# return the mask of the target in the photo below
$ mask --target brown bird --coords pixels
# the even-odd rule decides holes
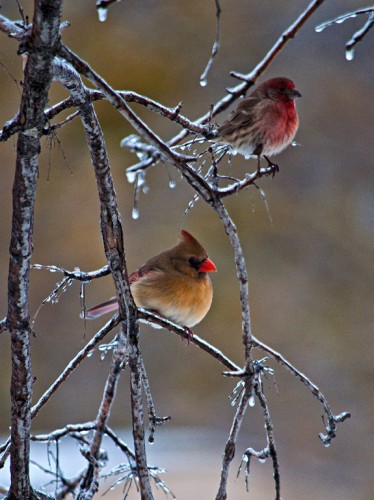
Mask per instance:
[[[150,259],[142,266],[130,275],[129,280],[132,294],[137,306],[150,310],[181,326],[192,327],[201,321],[205,316],[210,308],[213,294],[212,285],[207,273],[216,271],[216,265],[209,259],[205,250],[195,238],[185,230],[180,230],[180,242],[175,246]],[[117,298],[113,298],[86,311],[85,318],[94,319],[106,313],[116,311],[118,307]]]
[[[260,157],[263,156],[271,166],[278,167],[267,158],[271,156],[278,154],[286,148],[293,140],[299,127],[299,120],[294,100],[302,95],[295,87],[295,83],[284,77],[276,77],[262,83],[247,97],[241,100],[238,106],[218,128],[213,137],[206,137],[217,143],[231,146],[234,152],[242,154],[246,158],[257,155],[258,161],[258,168],[260,168]]]

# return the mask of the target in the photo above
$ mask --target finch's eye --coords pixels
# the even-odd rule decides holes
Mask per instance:
[[[191,257],[188,262],[194,269],[199,270],[199,269],[201,262],[198,258],[194,257]]]
[[[286,92],[286,88],[285,87],[281,87],[280,89],[279,87],[279,90],[281,93],[285,93]]]

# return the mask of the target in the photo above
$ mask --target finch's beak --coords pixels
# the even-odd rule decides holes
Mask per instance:
[[[289,98],[293,100],[297,98],[302,97],[301,93],[298,90],[294,89],[289,92]]]
[[[217,271],[217,269],[215,265],[211,260],[207,258],[207,259],[202,262],[199,267],[199,272],[205,272],[205,273]]]

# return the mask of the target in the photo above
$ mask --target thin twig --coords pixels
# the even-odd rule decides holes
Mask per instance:
[[[325,22],[315,27],[316,32],[320,32],[334,24],[339,24],[349,19],[355,18],[360,15],[368,14],[368,18],[365,24],[357,31],[354,34],[351,38],[346,44],[346,56],[347,60],[352,60],[354,57],[354,48],[356,44],[363,40],[366,35],[373,26],[374,24],[374,6],[371,7],[360,9],[346,13],[335,18]]]
[[[85,346],[68,364],[62,372],[56,379],[55,381],[40,398],[36,404],[31,408],[31,418],[35,418],[41,409],[48,401],[51,397],[73,372],[82,361],[84,359],[91,354],[98,343],[120,323],[120,319],[118,315],[115,315],[111,320],[106,323]]]
[[[280,480],[279,465],[276,448],[275,441],[273,426],[266,398],[262,390],[261,384],[258,380],[254,387],[254,392],[258,399],[262,408],[265,422],[265,427],[267,438],[267,449],[272,460],[273,468],[273,474],[275,486],[275,494],[276,492],[275,500],[281,500],[280,493]]]
[[[206,67],[200,77],[200,86],[207,86],[207,77],[213,63],[215,56],[217,55],[220,44],[220,22],[221,8],[219,0],[215,0],[216,12],[216,28],[215,39],[212,48],[211,55],[208,62]]]
[[[139,358],[141,369],[142,381],[147,402],[148,413],[149,423],[149,428],[150,434],[148,438],[149,443],[154,443],[154,434],[157,427],[164,424],[172,418],[170,416],[162,417],[158,417],[156,414],[153,399],[150,388],[149,381],[146,371],[143,357],[142,356]]]
[[[246,409],[247,409],[249,399],[252,393],[252,388],[247,380],[245,387],[241,395],[240,399],[232,425],[228,439],[226,443],[222,462],[221,477],[218,492],[216,496],[216,500],[227,500],[227,483],[230,464],[234,457],[235,453],[236,443]]]
[[[326,428],[327,435],[319,434],[319,436],[325,446],[329,446],[331,442],[336,436],[337,423],[342,422],[351,416],[349,412],[344,412],[338,415],[333,415],[332,411],[326,399],[318,387],[305,375],[297,369],[279,353],[253,336],[253,345],[270,355],[280,364],[286,368],[298,379],[303,383],[312,394],[321,404],[326,415],[328,421]]]

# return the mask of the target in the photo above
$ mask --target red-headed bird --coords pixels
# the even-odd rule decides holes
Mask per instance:
[[[216,271],[216,265],[209,259],[205,250],[195,238],[185,230],[180,230],[180,242],[175,246],[161,253],[150,259],[142,266],[130,275],[129,280],[132,295],[137,306],[150,310],[183,327],[192,327],[201,321],[210,309],[213,293],[211,281],[207,273]],[[94,319],[106,313],[116,311],[118,307],[117,298],[113,298],[86,311],[85,318]]]
[[[277,77],[266,81],[261,84],[247,97],[241,100],[238,106],[218,128],[212,137],[206,137],[217,143],[231,146],[234,152],[240,153],[247,158],[251,156],[258,156],[258,168],[260,168],[260,157],[263,156],[267,160],[268,164],[277,167],[267,158],[282,152],[293,140],[299,127],[299,121],[294,99],[301,97],[300,92],[295,88],[295,84],[286,77]]]

